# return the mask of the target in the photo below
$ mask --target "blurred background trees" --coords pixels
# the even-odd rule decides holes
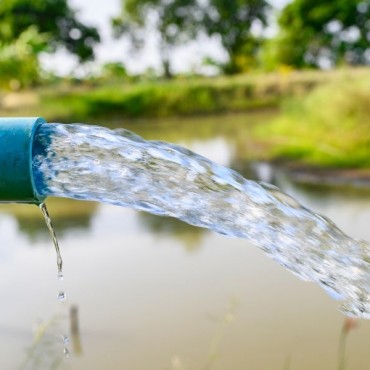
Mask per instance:
[[[245,71],[256,67],[257,54],[261,44],[259,39],[252,31],[253,26],[260,30],[267,26],[267,13],[270,7],[265,0],[211,0],[206,2],[197,0],[122,0],[122,15],[112,21],[117,36],[124,35],[129,36],[132,45],[136,48],[143,47],[150,31],[154,29],[159,37],[159,46],[162,59],[163,71],[166,78],[171,77],[170,56],[173,48],[196,38],[201,33],[210,36],[216,35],[220,38],[222,46],[230,59],[222,67],[223,71],[231,74]]]
[[[353,65],[364,65],[370,63],[370,1],[356,0],[351,1],[345,0],[330,1],[294,0],[285,7],[279,16],[278,22],[280,29],[278,36],[268,45],[275,50],[276,62],[293,66],[297,68],[308,67],[334,67],[342,64]]]
[[[35,26],[31,26],[25,30],[15,39],[11,42],[7,42],[3,40],[0,41],[0,87],[9,87],[14,90],[17,90],[21,85],[25,86],[29,86],[38,82],[40,77],[40,71],[38,58],[38,54],[47,48],[48,37],[44,34],[40,34]]]
[[[37,82],[40,72],[38,56],[42,52],[55,52],[60,47],[77,56],[81,63],[94,59],[94,47],[101,40],[97,29],[86,25],[78,20],[76,13],[69,5],[67,0],[35,0],[31,1],[25,0],[1,0],[0,5],[0,77],[3,84],[9,82],[22,85],[29,85]]]
[[[161,69],[154,70],[151,64],[146,67],[153,79],[160,75],[166,78],[172,78],[177,72],[173,65],[173,55],[177,49],[196,41],[204,44],[218,39],[218,49],[226,56],[222,61],[203,55],[203,59],[216,66],[220,74],[234,74],[247,72],[276,70],[283,66],[293,69],[312,68],[330,68],[342,65],[368,65],[370,61],[370,0],[340,0],[333,2],[322,0],[292,0],[284,7],[278,10],[265,0],[120,0],[120,11],[111,20],[111,30],[117,39],[121,38],[132,47],[125,55],[123,46],[121,60],[104,60],[106,64],[92,70],[102,77],[101,81],[116,77],[126,79],[131,72],[124,64],[128,58],[134,59],[138,56],[131,51],[140,51],[149,44],[156,47],[161,60]],[[96,47],[101,40],[98,28],[84,23],[67,0],[0,0],[0,86],[28,86],[39,83],[43,72],[40,66],[40,55],[64,50],[76,57],[81,64],[94,60]],[[117,42],[114,47],[121,48]],[[149,74],[143,71],[142,76]]]
[[[267,15],[270,8],[269,4],[264,0],[211,0],[204,7],[204,14],[201,25],[208,36],[218,35],[224,48],[228,55],[229,59],[223,66],[223,71],[229,74],[233,74],[248,71],[257,67],[258,54],[262,39],[261,32],[267,25]],[[253,26],[261,35],[253,34]]]
[[[0,3],[0,39],[6,43],[10,43],[18,39],[22,33],[26,31],[29,27],[34,27],[41,34],[47,35],[48,39],[48,50],[54,51],[59,47],[63,47],[70,52],[76,55],[83,62],[94,58],[94,46],[100,39],[97,29],[86,25],[79,21],[76,16],[76,12],[71,8],[66,0],[35,0],[31,1],[25,0],[2,0]]]
[[[196,36],[198,30],[199,18],[199,8],[196,0],[175,0],[171,1],[163,0],[122,0],[122,14],[118,17],[113,19],[112,23],[116,36],[126,35],[129,39],[134,49],[139,49],[143,47],[151,32],[155,31],[159,40],[158,45],[160,52],[162,63],[163,73],[166,78],[172,77],[170,56],[174,47],[185,43]]]

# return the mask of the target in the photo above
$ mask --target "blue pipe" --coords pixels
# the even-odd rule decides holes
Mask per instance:
[[[46,198],[38,194],[36,188],[32,169],[33,143],[35,133],[39,125],[46,123],[45,119],[38,117],[29,117],[25,118],[0,118],[0,202],[11,202],[41,204]]]

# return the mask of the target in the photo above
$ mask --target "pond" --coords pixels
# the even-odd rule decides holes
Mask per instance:
[[[271,260],[247,241],[229,238],[170,219],[113,206],[68,200],[50,199],[49,209],[58,233],[64,261],[64,282],[57,281],[56,257],[47,229],[36,206],[0,205],[0,292],[2,299],[0,310],[0,354],[2,369],[143,370],[174,370],[317,369],[368,369],[370,362],[368,343],[370,336],[370,322],[363,320],[355,322],[347,320],[337,309],[337,302],[333,301],[316,285],[301,281]],[[246,177],[273,182],[306,206],[329,217],[350,236],[370,240],[370,192],[365,189],[317,187],[295,184],[282,172],[265,163],[252,163],[249,156],[254,149],[249,140],[250,127],[271,119],[271,113],[250,115],[241,114],[193,119],[169,120],[161,122],[119,122],[114,125],[129,128],[148,139],[176,142],[219,163],[236,169]],[[67,300],[61,304],[56,298],[60,289],[66,292]],[[70,355],[62,354],[65,347]]]

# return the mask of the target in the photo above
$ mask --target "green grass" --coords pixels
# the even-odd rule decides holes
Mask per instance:
[[[0,115],[41,115],[51,121],[88,121],[89,119],[118,117],[123,118],[136,118],[147,117],[154,118],[202,115],[254,110],[278,107],[283,98],[296,95],[300,96],[310,90],[315,86],[335,77],[336,73],[304,72],[292,72],[283,74],[255,75],[242,75],[231,77],[199,78],[180,78],[169,81],[161,81],[132,84],[113,82],[107,85],[92,86],[87,84],[79,86],[68,86],[62,85],[51,87],[46,87],[30,92],[35,95],[34,104],[22,105],[22,97],[25,93],[13,94],[18,103],[10,105],[0,103]]]
[[[246,110],[276,106],[278,102],[275,96],[266,93],[258,95],[250,84],[234,84],[231,80],[224,84],[217,84],[212,81],[175,82],[119,86],[99,87],[95,89],[80,91],[71,91],[65,94],[50,92],[41,94],[43,102],[52,110],[49,115],[57,115],[57,118],[66,118],[83,119],[91,117],[108,117],[117,116],[129,118],[150,117],[156,118],[162,117],[200,115],[232,111]]]
[[[289,160],[322,167],[353,168],[370,167],[370,76],[365,76],[343,76],[339,79],[328,84],[323,85],[315,89],[302,100],[291,99],[285,104],[282,115],[269,125],[256,129],[256,137],[268,144],[269,149],[266,154],[268,158]]]

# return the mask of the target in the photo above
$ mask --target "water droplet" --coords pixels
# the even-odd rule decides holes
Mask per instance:
[[[58,301],[62,302],[66,300],[66,295],[64,291],[59,291],[57,297]]]
[[[63,281],[64,280],[64,276],[62,271],[58,271],[58,275],[57,276],[59,281]]]
[[[68,348],[65,347],[63,351],[64,356],[67,358],[71,357],[70,356],[70,353],[68,349]]]
[[[61,336],[64,345],[68,345],[70,343],[69,336],[67,335],[62,335],[62,338]]]

